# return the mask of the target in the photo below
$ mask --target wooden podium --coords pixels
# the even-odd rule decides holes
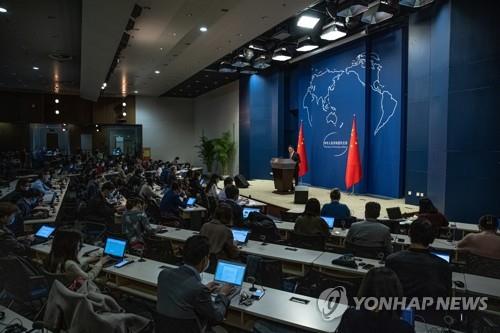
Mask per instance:
[[[287,194],[293,192],[293,182],[296,162],[290,159],[274,158],[270,161],[273,173],[274,183],[276,189],[275,193],[283,194]]]

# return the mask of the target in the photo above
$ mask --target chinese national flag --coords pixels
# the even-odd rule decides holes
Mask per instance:
[[[354,116],[353,120],[348,152],[345,179],[346,188],[349,189],[354,185],[360,182],[362,178],[362,170],[360,154],[359,150],[357,130],[356,123],[356,119]]]
[[[298,173],[299,177],[301,177],[305,175],[308,171],[308,167],[306,149],[304,139],[303,126],[302,122],[300,127],[298,139],[297,150],[298,156],[299,154],[300,161]]]

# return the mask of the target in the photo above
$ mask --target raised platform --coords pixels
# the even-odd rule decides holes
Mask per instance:
[[[302,212],[305,206],[301,204],[294,204],[294,194],[284,195],[272,193],[275,190],[273,180],[263,180],[259,179],[249,181],[250,187],[246,189],[240,189],[240,194],[246,196],[250,196],[254,199],[275,206],[291,210],[291,212]],[[347,204],[351,211],[352,215],[360,218],[364,218],[364,207],[367,201],[371,201],[378,202],[381,206],[381,218],[387,218],[386,212],[386,208],[393,207],[400,207],[402,213],[409,212],[414,212],[418,210],[418,206],[410,205],[404,203],[404,199],[385,199],[363,195],[353,195],[343,192],[341,202]],[[322,205],[331,201],[329,196],[330,189],[309,186],[309,198],[317,198]]]

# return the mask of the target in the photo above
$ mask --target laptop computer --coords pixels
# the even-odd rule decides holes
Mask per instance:
[[[415,326],[415,312],[414,310],[410,308],[407,308],[401,311],[401,319],[407,322],[410,326],[414,328]]]
[[[195,206],[196,202],[196,198],[192,197],[191,197],[187,200],[186,204],[188,207],[192,207]]]
[[[331,217],[321,216],[322,219],[325,220],[328,225],[328,226],[331,231],[334,227],[335,218],[333,217]]]
[[[247,229],[242,229],[234,228],[232,229],[233,239],[239,244],[245,244],[247,243],[250,231]]]
[[[389,218],[389,219],[394,220],[402,219],[403,218],[400,207],[393,207],[391,208],[387,208],[386,211]]]
[[[111,257],[111,260],[107,262],[105,266],[108,267],[116,264],[124,259],[127,242],[126,240],[119,239],[111,237],[107,237],[106,241],[103,254]]]
[[[214,277],[214,282],[221,285],[228,284],[235,287],[234,291],[228,296],[229,300],[240,293],[244,278],[246,269],[246,265],[242,263],[222,260],[219,260],[216,269]]]
[[[243,208],[243,217],[244,219],[248,218],[249,214],[253,212],[260,212],[260,208],[256,208],[247,207]]]
[[[450,263],[450,254],[445,252],[432,251],[431,253],[436,256],[444,260],[448,263]]]
[[[43,225],[35,234],[35,237],[32,243],[32,245],[40,244],[46,242],[51,236],[54,232],[56,228],[47,225]]]

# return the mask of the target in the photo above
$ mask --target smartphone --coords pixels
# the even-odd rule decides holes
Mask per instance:
[[[259,300],[264,296],[265,292],[262,290],[261,289],[257,289],[251,296],[252,299]]]
[[[125,259],[120,262],[114,265],[115,268],[120,268],[128,264],[133,262],[134,261],[129,261]]]

